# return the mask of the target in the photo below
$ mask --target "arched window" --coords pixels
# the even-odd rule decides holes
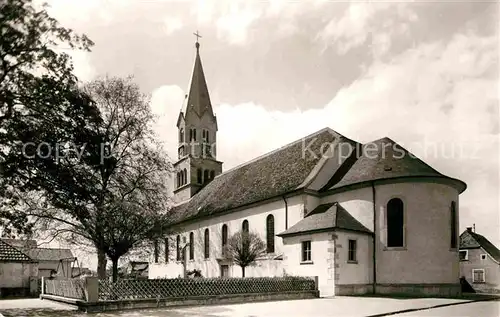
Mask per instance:
[[[209,180],[209,172],[208,170],[204,170],[204,174],[203,177],[204,175],[203,179],[204,183],[207,183]]]
[[[194,234],[192,231],[189,236],[189,259],[192,260],[194,259]]]
[[[274,232],[274,216],[272,215],[268,215],[266,221],[266,229],[267,249],[267,253],[272,253],[275,251],[275,247],[274,240],[275,239]]]
[[[169,246],[170,248],[169,242],[169,238],[167,238],[169,237],[165,238],[165,263],[168,263],[169,261]]]
[[[228,238],[227,226],[228,225],[224,224],[222,226],[222,255],[225,255],[226,253],[227,238]]]
[[[450,226],[451,236],[450,247],[454,249],[455,248],[457,248],[457,234],[458,236],[457,227],[457,221],[456,204],[453,200],[451,203],[451,211],[450,209],[451,214],[450,221],[451,221]]]
[[[244,220],[242,224],[242,231],[246,233],[250,232],[249,231],[249,225],[248,220]]]
[[[404,247],[404,205],[401,199],[395,198],[390,200],[387,204],[387,247]]]
[[[197,169],[197,182],[198,184],[202,184],[203,183],[202,176],[202,171],[201,169]]]
[[[208,143],[209,141],[209,131],[204,129],[202,132],[202,136],[203,142]]]
[[[180,240],[181,242],[180,238],[180,235],[177,235],[176,242],[176,260],[179,261],[181,260],[181,255]]]
[[[179,131],[179,142],[182,143],[184,142],[184,130],[182,127]]]
[[[153,244],[154,246],[154,263],[158,263],[159,261],[159,245],[158,240],[154,240]]]
[[[214,171],[210,171],[210,178],[212,181],[215,177],[215,172]]]
[[[205,229],[204,236],[204,255],[205,259],[208,259],[210,255],[209,252],[209,230],[207,229]]]
[[[181,185],[181,176],[180,172],[177,172],[177,187],[180,187]]]
[[[185,183],[186,185],[188,181],[187,180],[187,171],[185,168],[183,171],[183,186]]]

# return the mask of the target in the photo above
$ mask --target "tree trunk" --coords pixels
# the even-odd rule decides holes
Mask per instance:
[[[106,279],[106,267],[107,263],[106,254],[98,249],[97,250],[98,260],[98,264],[97,271],[99,280],[100,279]]]
[[[116,282],[118,277],[118,259],[112,259],[112,282]]]
[[[245,267],[243,266],[241,267],[242,271],[242,276],[244,279],[245,275]]]

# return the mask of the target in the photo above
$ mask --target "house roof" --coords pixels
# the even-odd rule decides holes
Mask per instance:
[[[53,261],[66,260],[71,261],[74,257],[70,249],[46,248],[31,248],[23,250],[32,258],[39,261]]]
[[[364,144],[361,151],[354,163],[347,172],[341,179],[327,189],[336,189],[351,185],[370,181],[406,177],[437,177],[456,181],[462,193],[466,187],[465,183],[450,178],[442,174],[392,140],[386,137]]]
[[[132,266],[132,271],[144,271],[148,269],[149,265],[149,263],[145,263],[147,262],[143,263],[134,263]]]
[[[217,176],[188,201],[172,208],[170,212],[171,220],[176,223],[205,216],[209,216],[235,208],[285,194],[297,189],[303,188],[308,184],[304,184],[308,176],[314,172],[321,161],[325,159],[326,145],[338,142],[352,144],[353,146],[357,143],[328,128],[326,128],[287,145],[247,163]]]
[[[367,233],[371,233],[371,231],[364,226],[343,208],[339,203],[335,202],[335,203],[322,204],[306,215],[307,216],[290,228],[277,235],[283,237],[287,236],[298,235],[321,231],[325,231],[331,229],[340,229],[357,231]]]
[[[500,250],[488,240],[488,239],[481,235],[472,231],[471,228],[466,229],[460,236],[460,249],[469,249],[482,248],[491,256],[497,261],[500,262]]]
[[[25,262],[32,261],[32,259],[27,255],[9,244],[5,242],[0,240],[0,261],[15,262]]]

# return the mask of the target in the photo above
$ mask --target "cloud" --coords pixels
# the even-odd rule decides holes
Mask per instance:
[[[372,49],[375,57],[385,54],[391,46],[391,35],[398,33],[401,34],[407,31],[409,23],[417,21],[419,16],[409,8],[408,3],[378,2],[357,2],[352,1],[348,6],[341,17],[332,19],[316,36],[316,40],[323,44],[323,50],[332,45],[336,47],[337,51],[340,55],[344,55],[353,48],[360,46],[367,41],[371,41]],[[397,28],[392,27],[397,20]],[[379,17],[384,14],[384,19]]]
[[[484,37],[469,33],[457,34],[447,42],[441,41],[423,44],[396,56],[388,62],[375,61],[363,75],[349,85],[341,89],[331,101],[321,109],[288,112],[268,111],[265,106],[250,102],[234,105],[222,104],[215,107],[219,125],[218,142],[218,159],[223,161],[225,170],[235,166],[327,126],[350,138],[364,142],[388,136],[445,174],[464,180],[469,186],[462,198],[461,209],[462,223],[470,225],[474,216],[477,228],[491,225],[491,215],[498,210],[498,107],[496,63],[498,49],[496,36]],[[167,109],[168,116],[176,119],[182,100],[181,90],[177,87],[171,93],[165,88],[162,93],[166,95],[154,102],[165,104],[165,100],[175,100],[175,106]],[[176,144],[176,123],[169,123],[162,131],[162,135],[170,139],[171,144]]]
[[[305,12],[318,9],[322,5],[328,2],[324,0],[316,0],[297,2],[293,2],[286,0],[254,1],[248,1],[234,0],[230,1],[220,0],[215,1],[199,1],[191,8],[191,14],[196,16],[198,24],[208,24],[215,25],[218,38],[223,40],[230,44],[237,45],[241,45],[248,44],[252,39],[251,33],[252,29],[257,23],[261,24],[263,20],[275,19],[279,21],[279,26],[271,31],[280,37],[289,36],[300,30],[300,27],[296,21],[297,17]]]
[[[241,3],[236,1],[231,3],[228,7],[225,7],[222,13],[216,22],[216,24],[219,38],[224,38],[231,44],[243,44],[247,43],[249,35],[249,29],[253,22],[254,22],[262,15],[259,9],[253,6]]]
[[[178,85],[165,85],[153,90],[151,97],[151,107],[152,111],[157,117],[157,121],[154,127],[157,134],[161,136],[161,140],[164,144],[165,148],[168,152],[168,155],[173,158],[177,157],[177,130],[176,125],[179,113],[184,97],[184,92]]]
[[[109,0],[104,2],[97,0],[87,0],[83,1],[77,0],[36,0],[35,3],[40,4],[46,2],[49,6],[48,13],[59,21],[63,25],[85,23],[92,19],[94,23],[97,18],[101,22],[110,23],[113,17],[112,13],[118,5],[124,5],[130,2],[127,0]]]
[[[164,29],[166,34],[169,35],[179,30],[183,27],[183,24],[180,18],[178,17],[165,17],[163,23],[164,21]]]

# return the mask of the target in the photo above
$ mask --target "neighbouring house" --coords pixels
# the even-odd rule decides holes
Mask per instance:
[[[217,119],[213,110],[199,52],[200,44],[196,43],[195,61],[190,84],[177,120],[178,156],[175,164],[174,205],[169,212],[173,234],[155,248],[155,257],[149,267],[149,278],[176,277],[194,269],[200,270],[204,277],[241,277],[241,269],[226,259],[223,251],[231,235],[238,231],[256,232],[266,244],[266,254],[257,260],[255,265],[246,269],[247,277],[292,275],[301,276],[318,276],[320,295],[324,296],[368,293],[414,293],[432,295],[455,295],[460,293],[458,242],[459,238],[459,195],[466,190],[466,183],[442,174],[387,137],[363,144],[350,139],[329,128],[325,128],[295,141],[229,170],[223,171],[222,162],[217,160]]]
[[[71,278],[72,276],[72,267],[73,263],[76,259],[72,254],[71,250],[67,249],[51,248],[33,248],[29,249],[24,250],[31,258],[35,260],[39,263],[38,276],[41,277],[49,277],[53,269],[56,273],[56,276],[60,277]]]
[[[52,271],[56,271],[56,276],[61,277],[71,278],[72,274],[72,267],[73,263],[76,259],[73,255],[70,249],[56,248],[41,248],[37,247],[37,240],[9,239],[1,239],[4,241],[17,248],[26,254],[32,259],[38,263],[38,277],[49,277]]]
[[[71,276],[74,278],[84,276],[92,276],[95,274],[89,268],[85,267],[72,267],[72,272]]]
[[[13,246],[1,240],[0,241],[0,297],[15,296],[29,296],[32,281],[31,277],[37,276],[38,272],[38,263],[24,253]]]
[[[477,233],[469,226],[460,236],[460,248],[459,252],[460,264],[460,273],[468,282],[472,286],[476,292],[500,292],[500,250],[482,235]]]

